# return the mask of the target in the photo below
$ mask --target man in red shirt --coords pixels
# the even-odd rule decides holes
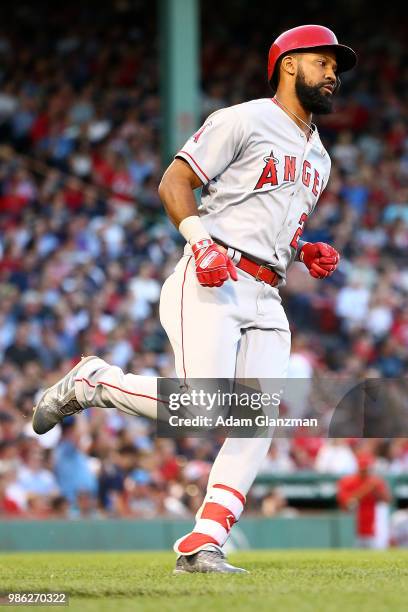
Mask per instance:
[[[376,507],[379,502],[390,503],[391,497],[387,484],[384,479],[372,473],[371,469],[373,464],[374,458],[369,453],[362,453],[357,456],[358,466],[358,473],[343,477],[338,482],[338,491],[337,495],[338,501],[341,507],[346,510],[356,510],[357,531],[358,541],[359,545],[363,547],[375,547],[376,525]]]

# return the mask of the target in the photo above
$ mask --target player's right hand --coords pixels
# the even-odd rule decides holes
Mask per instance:
[[[195,260],[196,272],[199,283],[203,286],[214,287],[218,287],[222,286],[224,282],[230,278],[236,282],[238,279],[237,270],[228,255],[221,250],[211,239],[204,239],[192,245],[192,249]]]

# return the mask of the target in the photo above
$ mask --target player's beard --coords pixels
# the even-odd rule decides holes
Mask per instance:
[[[296,78],[295,85],[295,90],[298,98],[302,106],[305,110],[314,114],[328,114],[332,112],[333,98],[333,94],[324,94],[321,90],[324,85],[328,84],[324,82],[313,86],[306,84],[305,77],[303,70],[299,67],[299,71]]]

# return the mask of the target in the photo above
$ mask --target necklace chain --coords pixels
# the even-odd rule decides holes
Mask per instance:
[[[301,118],[295,113],[288,108],[274,96],[274,98],[278,104],[280,106],[290,113],[306,126],[309,129],[310,133],[314,133],[314,125],[312,122],[310,125]]]

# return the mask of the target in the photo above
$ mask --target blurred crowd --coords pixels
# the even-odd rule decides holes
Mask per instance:
[[[159,289],[180,255],[183,243],[164,215],[156,190],[162,171],[159,147],[161,123],[158,77],[156,17],[145,2],[114,2],[109,9],[73,2],[62,10],[40,2],[37,8],[18,1],[8,22],[0,26],[0,515],[38,518],[192,516],[201,504],[208,473],[221,441],[155,439],[150,422],[116,412],[91,409],[39,439],[30,426],[31,409],[40,391],[64,374],[84,354],[96,354],[132,373],[160,376],[173,375],[173,354],[158,318]],[[317,121],[333,162],[331,180],[305,230],[304,240],[331,242],[342,254],[339,270],[325,282],[314,281],[301,264],[294,264],[282,294],[293,334],[291,377],[309,378],[318,373],[359,377],[404,377],[408,371],[408,192],[407,70],[404,30],[389,14],[370,36],[370,18],[358,21],[353,37],[338,17],[308,14],[304,21],[329,24],[360,53],[359,69],[344,78],[334,114]],[[266,52],[272,37],[293,23],[282,21],[273,33],[256,12],[248,16],[244,32],[241,11],[232,11],[228,0],[214,14],[211,1],[203,3],[202,116],[227,105],[270,95],[265,80]],[[290,473],[301,469],[349,475],[356,469],[356,451],[369,449],[383,475],[408,471],[408,440],[340,440],[306,439],[299,436],[290,441],[275,441],[262,469],[268,473]],[[285,505],[278,495],[251,496],[249,510],[267,515]]]

